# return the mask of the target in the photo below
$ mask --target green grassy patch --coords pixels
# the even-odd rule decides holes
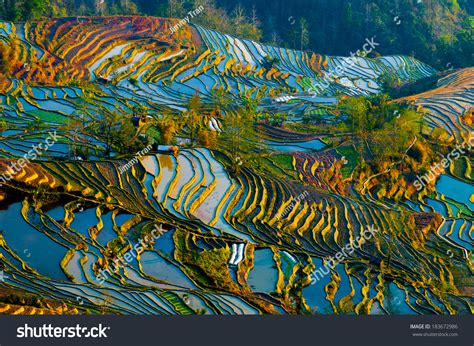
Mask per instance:
[[[292,162],[294,158],[290,155],[286,154],[279,154],[277,155],[273,155],[269,157],[264,160],[265,165],[265,169],[267,173],[275,177],[281,177],[293,179],[297,179],[296,173],[294,170]]]
[[[146,135],[154,139],[159,143],[161,140],[161,136],[160,131],[154,126],[152,126],[147,130]]]
[[[343,166],[342,171],[343,177],[346,178],[350,177],[350,176],[354,170],[360,162],[360,160],[359,153],[355,150],[353,146],[349,146],[338,147],[336,151],[341,155],[344,156],[347,161],[347,163]]]
[[[289,122],[285,124],[285,128],[289,130],[301,133],[308,134],[325,134],[330,132],[335,134],[338,130],[331,125],[311,124],[305,124],[298,122]]]
[[[41,110],[35,110],[27,113],[42,121],[60,124],[66,124],[68,120],[67,117],[64,116],[57,113]]]
[[[271,156],[270,160],[281,168],[285,170],[293,170],[293,164],[292,166],[293,159],[291,155],[283,154],[278,154],[280,155],[275,155]]]

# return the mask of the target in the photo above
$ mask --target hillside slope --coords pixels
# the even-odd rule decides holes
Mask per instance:
[[[431,128],[438,128],[445,129],[451,138],[451,140],[455,140],[458,142],[463,142],[469,139],[472,134],[473,117],[472,113],[474,109],[474,68],[467,68],[452,73],[443,78],[438,81],[438,87],[429,91],[403,98],[400,100],[405,100],[410,102],[417,106],[420,106],[427,111],[425,118]]]
[[[148,17],[107,17],[103,18],[71,18],[16,25],[7,22],[1,23],[0,38],[11,49],[10,55],[17,57],[11,63],[10,76],[31,84],[69,84],[75,81],[93,81],[100,77],[108,82],[109,88],[118,89],[118,94],[127,94],[130,90],[148,96],[150,100],[156,99],[156,93],[160,94],[160,102],[175,104],[189,98],[198,91],[206,97],[216,90],[223,90],[236,97],[255,93],[262,88],[264,93],[298,93],[307,101],[315,103],[334,102],[314,96],[330,97],[340,93],[351,95],[366,95],[379,92],[381,78],[392,78],[403,84],[431,75],[435,70],[413,58],[401,56],[395,56],[372,59],[360,57],[349,58],[335,57],[262,45],[255,42],[239,39],[197,26],[190,29],[186,27],[174,34],[169,30],[178,20],[156,19]]]
[[[387,176],[366,176],[363,188],[371,190],[365,195],[357,194],[351,181],[342,176],[343,157],[316,136],[267,125],[255,141],[267,142],[275,153],[264,153],[232,120],[237,107],[260,96],[262,111],[287,113],[298,124],[303,116],[335,105],[339,97],[378,94],[387,78],[403,84],[433,75],[436,71],[422,62],[406,56],[349,59],[268,46],[196,26],[183,28],[173,35],[170,28],[178,23],[176,19],[141,17],[83,17],[48,20],[22,24],[0,23],[1,52],[12,59],[2,69],[0,84],[1,127],[0,158],[0,256],[6,279],[1,285],[65,301],[70,312],[73,307],[93,313],[138,314],[466,314],[473,311],[470,259],[474,208],[468,183],[460,182],[461,201],[437,194],[415,202],[368,198],[379,192],[374,184]],[[470,69],[441,80],[439,90],[414,97],[410,101],[452,109],[456,112],[470,102]],[[254,155],[273,170],[266,174],[259,165],[243,164],[237,147],[237,158],[221,147],[192,142],[194,125],[219,138],[229,134],[251,144]],[[327,263],[349,244],[357,248],[329,270]],[[179,123],[184,126],[169,147],[162,133]],[[31,150],[57,136],[50,148],[33,157]],[[445,128],[457,134],[466,129],[453,119]],[[404,185],[394,185],[390,195],[404,196]],[[438,101],[438,95],[453,91],[453,101]],[[196,93],[204,106],[191,114]],[[370,241],[361,239],[369,228],[376,233]],[[31,311],[21,308],[4,307],[5,312]],[[328,271],[316,281],[315,269]],[[141,147],[126,147],[135,139]],[[112,146],[117,137],[121,146]],[[268,138],[290,142],[271,142]]]

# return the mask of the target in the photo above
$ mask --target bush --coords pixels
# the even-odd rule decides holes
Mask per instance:
[[[6,131],[8,129],[8,125],[5,119],[0,119],[0,132]]]

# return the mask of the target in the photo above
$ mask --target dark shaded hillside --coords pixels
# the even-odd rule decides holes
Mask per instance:
[[[376,36],[379,43],[378,52],[385,55],[402,53],[412,55],[440,69],[453,66],[458,67],[471,65],[474,60],[474,44],[472,38],[473,29],[472,18],[470,24],[468,14],[473,15],[473,1],[465,0],[421,0],[362,0],[354,1],[332,0],[296,0],[292,1],[280,0],[217,0],[220,4],[230,10],[241,2],[249,13],[254,5],[262,23],[261,27],[266,41],[276,40],[293,48],[299,48],[301,33],[301,19],[304,18],[308,24],[309,41],[306,47],[323,54],[347,55],[361,48],[366,38]]]

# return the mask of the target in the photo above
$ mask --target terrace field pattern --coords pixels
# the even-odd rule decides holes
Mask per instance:
[[[58,18],[22,23],[0,22],[0,43],[16,47],[17,57],[10,76],[0,74],[0,111],[5,127],[0,136],[0,216],[0,297],[12,293],[43,297],[48,305],[22,304],[0,299],[0,314],[133,314],[142,315],[207,314],[245,315],[270,314],[473,314],[472,252],[474,221],[474,185],[471,172],[472,155],[468,154],[438,180],[435,193],[412,200],[405,198],[391,199],[377,193],[377,179],[368,180],[363,194],[350,186],[350,177],[356,164],[350,151],[336,151],[327,142],[328,134],[314,135],[260,123],[258,129],[272,153],[268,160],[279,176],[264,173],[248,164],[232,171],[232,159],[221,149],[176,142],[177,152],[160,142],[142,155],[104,154],[107,144],[93,132],[72,133],[67,127],[78,114],[85,130],[107,111],[130,115],[143,106],[154,121],[166,113],[178,118],[196,93],[206,108],[215,102],[216,91],[224,93],[230,101],[218,113],[205,111],[204,125],[223,137],[228,127],[226,119],[244,99],[260,99],[259,112],[286,113],[290,122],[302,122],[307,115],[331,119],[340,97],[371,96],[382,92],[383,77],[391,76],[405,85],[436,76],[439,71],[410,56],[354,57],[349,65],[346,58],[275,47],[217,32],[197,25],[187,25],[174,32],[179,19],[131,16]],[[393,101],[423,108],[427,128],[443,128],[453,144],[465,142],[473,132],[472,123],[462,118],[474,105],[474,68],[450,71],[438,80],[435,88]],[[16,171],[11,166],[51,135],[56,130],[59,141]],[[313,270],[326,268],[325,261],[358,240],[360,246],[320,278],[312,281]],[[142,249],[109,273],[105,271],[118,257],[122,258],[156,228],[160,230],[158,237],[144,241]],[[88,158],[70,154],[78,142],[90,152]],[[374,227],[378,233],[364,243],[360,240],[367,227]],[[152,125],[144,136],[158,138]],[[268,65],[268,56],[279,62]],[[405,196],[401,189],[391,195]],[[334,78],[325,77],[336,70]]]

